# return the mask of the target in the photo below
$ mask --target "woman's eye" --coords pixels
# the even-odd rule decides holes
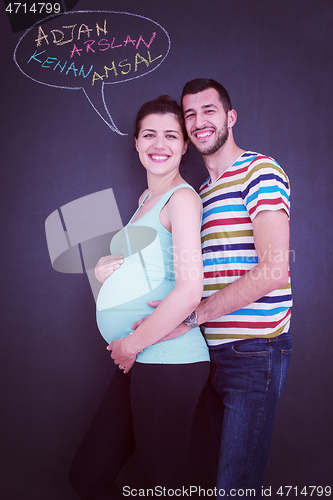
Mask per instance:
[[[176,139],[176,136],[171,134],[169,134],[166,136],[167,138]]]

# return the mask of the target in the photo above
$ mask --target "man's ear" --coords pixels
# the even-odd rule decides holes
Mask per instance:
[[[236,110],[233,109],[228,112],[228,128],[232,128],[235,124],[237,120],[237,114]]]

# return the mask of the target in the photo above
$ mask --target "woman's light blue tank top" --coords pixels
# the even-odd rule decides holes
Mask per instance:
[[[181,188],[189,188],[196,192],[189,184],[181,184],[164,194],[157,204],[147,213],[135,222],[131,222],[144,202],[148,193],[128,224],[112,238],[110,248],[112,254],[120,254],[124,256],[124,264],[117,270],[104,282],[97,299],[97,323],[100,331],[105,340],[109,343],[115,339],[127,336],[131,331],[131,325],[139,319],[150,314],[154,310],[147,305],[147,301],[160,300],[166,297],[175,286],[173,259],[172,234],[160,222],[160,212],[175,191]],[[148,363],[183,364],[209,360],[208,348],[199,328],[195,328],[178,338],[158,343],[148,347],[137,355],[137,362]]]

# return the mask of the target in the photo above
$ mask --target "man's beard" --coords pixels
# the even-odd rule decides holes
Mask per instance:
[[[222,128],[217,135],[217,137],[215,143],[205,148],[205,146],[200,147],[200,145],[194,144],[194,145],[198,152],[202,153],[201,154],[206,156],[211,155],[215,153],[224,145],[228,138],[229,134],[229,130],[227,126],[227,117]]]

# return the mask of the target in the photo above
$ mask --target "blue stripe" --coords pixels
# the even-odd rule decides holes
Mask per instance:
[[[238,244],[217,245],[214,245],[208,246],[202,249],[202,254],[204,254],[210,252],[227,251],[248,250],[255,250],[255,248],[254,243],[240,243]]]
[[[220,194],[202,203],[203,207],[205,207],[209,205],[218,201],[235,198],[233,199],[241,199],[240,191],[236,191],[238,192],[235,192]]]
[[[246,208],[242,205],[225,205],[227,206],[223,206],[215,207],[207,211],[203,214],[203,219],[207,218],[209,215],[217,213],[234,212],[238,212],[243,211],[247,212]]]
[[[249,203],[258,198],[258,195],[264,193],[275,193],[280,192],[280,193],[284,198],[288,199],[288,195],[287,194],[283,189],[276,185],[274,186],[269,186],[263,187],[265,186],[260,187],[259,190],[255,191],[252,195],[248,196],[247,201]]]
[[[268,173],[270,174],[260,174],[258,178],[254,179],[242,193],[243,200],[246,196],[247,196],[249,191],[255,186],[262,181],[271,180],[275,180],[284,185],[287,190],[289,190],[289,187],[288,182],[284,181],[282,177],[278,175],[273,173]],[[287,198],[288,200],[288,195]]]
[[[234,162],[233,166],[237,166],[241,165],[245,163],[249,163],[250,157],[255,158],[259,155],[257,154],[250,153],[246,153],[242,155],[241,158],[245,158],[246,159]],[[252,159],[251,160],[252,162]]]
[[[238,257],[236,256],[230,257],[219,257],[212,259],[204,259],[203,261],[203,265],[206,266],[211,266],[225,264],[239,264],[237,263],[246,264],[257,264],[258,262],[258,257],[256,256],[242,256]]]
[[[291,293],[287,295],[271,297],[269,296],[265,296],[255,301],[257,303],[275,303],[288,301],[292,299]]]
[[[269,309],[271,310],[259,309],[241,309],[237,311],[228,314],[228,316],[232,315],[247,316],[273,316],[289,309],[288,307],[278,307],[280,308]]]

